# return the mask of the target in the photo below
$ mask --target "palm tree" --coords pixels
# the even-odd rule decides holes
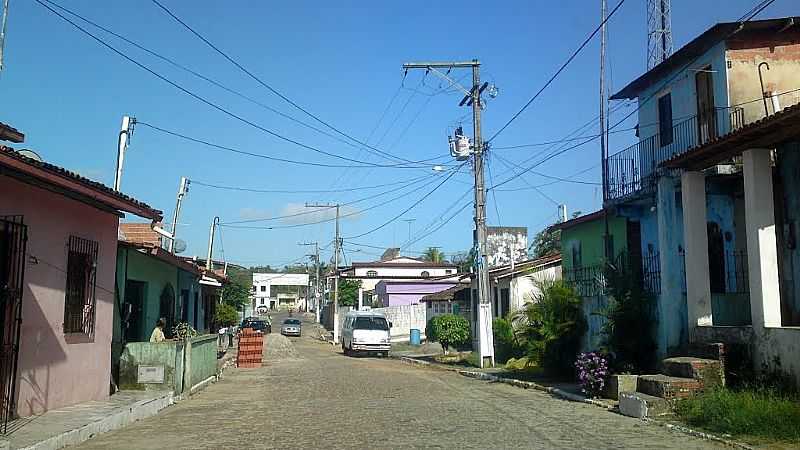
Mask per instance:
[[[428,247],[422,255],[422,259],[428,261],[432,262],[437,263],[444,261],[445,257],[444,253],[443,253],[436,247]]]

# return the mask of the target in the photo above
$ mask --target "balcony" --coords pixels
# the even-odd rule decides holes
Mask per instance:
[[[654,194],[658,177],[671,172],[658,167],[661,162],[682,154],[739,128],[745,124],[743,107],[720,108],[696,115],[676,124],[668,133],[657,133],[625,149],[607,157],[606,161],[607,177],[604,192],[604,202],[612,204],[619,203]]]

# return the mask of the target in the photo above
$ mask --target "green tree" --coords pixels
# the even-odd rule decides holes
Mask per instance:
[[[561,249],[561,230],[552,230],[551,227],[547,227],[535,235],[533,243],[529,246],[529,256],[533,258],[539,258],[556,253],[560,253]]]
[[[358,290],[361,286],[361,281],[354,280],[340,279],[338,293],[338,304],[344,306],[353,306],[357,304],[358,300]]]
[[[470,325],[467,319],[461,315],[449,314],[445,314],[432,318],[428,329],[430,334],[427,338],[437,341],[442,345],[445,354],[450,347],[456,347],[468,343],[471,337]]]
[[[451,260],[452,263],[457,265],[459,272],[466,273],[470,272],[471,267],[472,269],[474,258],[474,249],[470,249],[469,251],[459,252],[452,255]]]
[[[250,303],[250,295],[252,291],[252,281],[250,281],[246,284],[243,283],[242,277],[238,276],[233,276],[229,278],[230,282],[224,285],[222,289],[222,303],[231,306],[237,310],[241,310]]]
[[[444,261],[445,257],[444,253],[443,253],[436,247],[428,247],[423,254],[422,257],[423,260],[432,262],[436,263],[440,263]]]
[[[221,327],[226,327],[235,325],[238,321],[239,316],[236,310],[233,306],[226,304],[222,304],[217,306],[214,319],[216,324]]]

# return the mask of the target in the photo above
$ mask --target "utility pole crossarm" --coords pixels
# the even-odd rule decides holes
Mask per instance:
[[[440,68],[469,68],[477,66],[480,66],[480,62],[477,60],[471,60],[473,61],[450,62],[412,62],[403,64],[403,69],[417,69]]]

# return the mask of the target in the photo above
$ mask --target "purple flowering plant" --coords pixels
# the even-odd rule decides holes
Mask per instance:
[[[599,352],[590,352],[586,353],[581,353],[575,363],[575,367],[577,371],[578,379],[584,393],[592,398],[597,397],[603,389],[606,379],[610,374],[607,357]]]

